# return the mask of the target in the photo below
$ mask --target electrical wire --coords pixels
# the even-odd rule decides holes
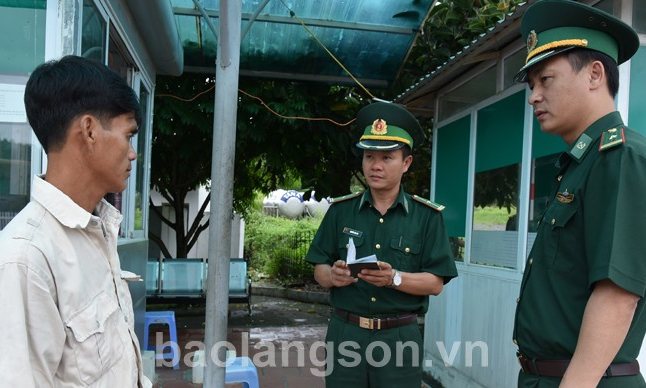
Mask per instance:
[[[244,95],[257,101],[270,112],[276,116],[284,119],[293,120],[320,121],[327,121],[332,123],[335,125],[342,127],[349,125],[355,121],[356,121],[356,117],[345,123],[340,123],[336,121],[329,118],[311,118],[299,116],[286,116],[279,113],[274,110],[265,103],[261,98],[248,93],[241,89],[238,89],[239,92]],[[207,89],[201,92],[190,98],[184,98],[170,94],[157,94],[156,97],[167,97],[176,99],[180,101],[187,102],[191,102],[195,100],[202,95],[207,93],[211,91],[215,88],[215,84]]]
[[[283,0],[280,1],[290,13],[290,15],[296,19],[303,27],[316,41],[332,58],[358,85],[360,87],[371,97],[369,98],[375,99],[376,97],[371,94],[358,80],[353,75],[335,56],[313,33],[305,24],[295,13],[293,10],[291,10]]]

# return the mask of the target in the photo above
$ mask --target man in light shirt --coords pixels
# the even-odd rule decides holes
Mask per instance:
[[[141,110],[136,94],[120,76],[103,65],[80,57],[68,56],[59,60],[45,63],[35,69],[26,85],[25,106],[29,123],[48,157],[46,174],[34,178],[31,190],[31,201],[0,233],[0,344],[0,387],[150,387],[151,383],[143,376],[141,355],[135,331],[132,302],[126,282],[122,279],[117,247],[117,239],[122,215],[103,198],[108,193],[121,193],[125,188],[136,153],[130,142],[141,121]]]

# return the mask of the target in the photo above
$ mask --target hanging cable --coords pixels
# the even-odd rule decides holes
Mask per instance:
[[[250,94],[241,89],[238,89],[239,92],[251,98],[256,100],[270,112],[276,116],[284,119],[293,120],[320,121],[327,121],[341,127],[349,125],[357,119],[355,118],[345,123],[340,123],[333,120],[329,118],[310,118],[298,116],[287,116],[280,114],[267,105],[261,98]],[[184,98],[170,94],[157,94],[156,97],[167,97],[176,99],[180,101],[187,102],[191,102],[195,100],[202,95],[207,93],[211,91],[215,88],[215,84],[207,89],[201,92],[190,98]]]
[[[371,97],[369,98],[375,99],[376,97],[371,94],[353,75],[335,56],[332,52],[329,51],[326,47],[313,33],[305,24],[295,13],[295,12],[291,10],[283,0],[280,1],[290,13],[290,15],[296,19],[303,27],[319,44],[350,77]]]

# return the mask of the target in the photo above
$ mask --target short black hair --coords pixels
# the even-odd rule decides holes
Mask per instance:
[[[72,120],[80,114],[93,114],[100,120],[108,120],[123,114],[134,113],[137,124],[141,124],[142,116],[140,103],[133,89],[115,72],[103,64],[82,57],[69,55],[57,60],[48,61],[38,66],[31,75],[26,85],[24,100],[28,121],[46,153],[63,145],[67,137],[67,133]]]
[[[607,86],[612,97],[615,98],[618,92],[619,86],[619,72],[617,62],[609,56],[599,51],[580,48],[575,48],[564,53],[566,56],[572,68],[577,73],[584,69],[582,68],[595,61],[600,61],[604,67],[607,79]]]

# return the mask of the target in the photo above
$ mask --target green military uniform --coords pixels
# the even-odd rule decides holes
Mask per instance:
[[[641,297],[628,333],[610,368],[600,380],[599,387],[646,387],[644,380],[635,367],[620,376],[607,376],[618,370],[634,362],[640,350],[646,327],[643,298],[646,291],[646,201],[642,198],[646,192],[646,138],[624,126],[618,111],[600,118],[584,131],[558,161],[553,193],[539,224],[535,242],[527,260],[516,311],[514,341],[518,346],[522,369],[519,374],[518,387],[558,387],[567,363],[572,357],[577,344],[585,309],[596,282],[608,279],[621,288]],[[531,67],[546,59],[575,48],[593,50],[606,54],[619,64],[629,59],[640,45],[637,35],[629,26],[612,16],[588,6],[570,1],[544,0],[533,4],[524,15],[521,27],[523,36],[527,41],[528,56],[526,64],[516,76],[517,81],[527,81],[527,73]],[[557,364],[562,366],[556,377],[547,377],[536,371],[551,369]]]
[[[373,208],[370,190],[332,204],[326,214],[307,254],[307,262],[332,265],[337,259],[345,260],[349,239],[352,238],[355,245],[357,258],[375,254],[379,260],[390,263],[394,268],[406,272],[427,272],[444,277],[445,282],[456,276],[457,272],[439,206],[410,195],[401,190],[398,199],[384,215]],[[334,343],[334,369],[328,381],[328,387],[364,387],[368,381],[370,387],[411,387],[408,378],[421,381],[421,362],[423,355],[422,339],[417,325],[413,324],[397,328],[382,330],[365,329],[345,322],[334,314],[325,341]],[[408,313],[424,314],[427,310],[429,297],[412,295],[387,287],[376,287],[361,280],[353,285],[330,289],[330,301],[332,306],[361,316],[378,317],[401,315]],[[344,341],[356,341],[362,346],[356,352],[361,354],[370,343],[379,340],[391,346],[391,363],[381,368],[370,367],[362,356],[362,362],[357,366],[345,368],[339,364],[339,350],[337,345]],[[415,341],[418,345],[419,353],[415,368],[411,359],[395,370],[395,341]],[[405,352],[405,357],[413,357],[409,352]],[[375,361],[382,359],[375,354]]]
[[[538,227],[538,234],[527,261],[517,309],[514,337],[522,354],[531,359],[548,360],[566,360],[571,358],[576,346],[585,308],[595,282],[608,278],[621,288],[643,297],[646,290],[646,216],[646,201],[642,198],[646,192],[646,139],[623,125],[619,113],[615,112],[602,118],[589,127],[574,143],[570,150],[562,154],[558,162],[559,173],[555,178],[556,188]],[[646,329],[643,298],[641,299],[627,337],[613,363],[629,363],[637,358]],[[602,378],[600,387],[645,387],[642,375]],[[519,387],[558,387],[561,378],[541,377],[520,372]]]
[[[335,310],[327,331],[327,369],[326,386],[333,388],[397,388],[420,387],[422,378],[423,343],[416,316],[426,314],[430,297],[409,294],[395,288],[375,286],[359,278],[357,282],[341,287],[333,287],[330,292],[330,301]],[[356,259],[373,255],[380,261],[389,263],[396,272],[392,285],[397,285],[397,271],[408,273],[430,273],[444,278],[445,283],[458,275],[441,213],[443,207],[422,198],[405,193],[399,183],[399,194],[384,214],[375,208],[372,195],[378,193],[369,189],[361,194],[354,194],[333,200],[310,247],[306,260],[313,264],[326,264],[332,267],[337,260],[346,260],[351,239],[356,251]],[[424,136],[418,121],[405,109],[392,103],[376,102],[365,107],[357,114],[357,125],[365,130],[356,147],[366,150],[388,152],[422,143]]]

